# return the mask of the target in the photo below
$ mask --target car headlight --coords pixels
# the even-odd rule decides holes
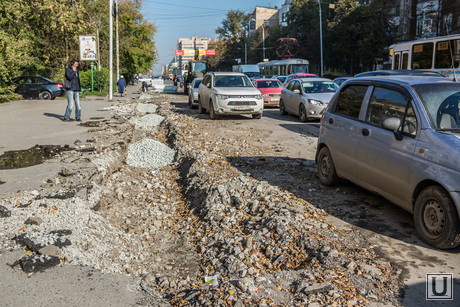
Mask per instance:
[[[312,99],[310,99],[307,101],[311,104],[316,105],[323,105],[323,103],[321,101]]]
[[[258,99],[263,99],[263,95],[261,93],[260,95],[256,95],[255,98]]]
[[[219,99],[224,99],[224,100],[229,98],[229,95],[217,94],[216,93],[216,97]]]
[[[262,94],[263,97],[268,97],[268,94]]]

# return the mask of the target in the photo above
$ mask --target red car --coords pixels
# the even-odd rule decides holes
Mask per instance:
[[[286,86],[289,82],[290,80],[300,78],[319,78],[316,74],[306,73],[298,73],[294,74],[288,75],[283,84],[283,86]]]
[[[263,98],[264,102],[264,106],[274,106],[278,107],[280,100],[281,92],[283,88],[283,84],[277,79],[255,79],[254,82],[255,87],[262,93]]]

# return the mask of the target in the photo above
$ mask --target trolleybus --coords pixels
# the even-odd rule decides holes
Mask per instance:
[[[260,74],[264,76],[269,76],[278,75],[285,76],[296,73],[309,73],[309,61],[304,59],[293,58],[291,59],[278,60],[266,62],[261,62],[257,64],[260,68]]]
[[[403,42],[391,45],[389,51],[390,69],[395,70],[409,70],[418,69],[435,71],[447,76],[453,75],[453,67],[457,73],[458,72],[460,60],[460,35],[451,35],[427,39]]]

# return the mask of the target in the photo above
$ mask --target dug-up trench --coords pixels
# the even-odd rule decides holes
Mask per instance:
[[[64,167],[71,168],[74,174],[60,180],[61,189],[75,191],[74,196],[87,201],[90,210],[108,222],[93,217],[89,221],[95,225],[102,222],[104,227],[94,227],[81,233],[80,238],[75,231],[72,237],[73,258],[63,260],[75,264],[89,264],[104,271],[131,275],[140,278],[160,296],[165,304],[176,306],[318,306],[328,305],[337,306],[398,306],[400,296],[399,271],[388,261],[378,256],[356,230],[338,228],[325,220],[326,213],[293,193],[241,172],[232,161],[237,156],[258,157],[255,151],[261,150],[260,146],[247,146],[257,142],[242,132],[247,127],[240,127],[235,138],[223,140],[222,131],[229,131],[226,122],[204,120],[196,111],[177,106],[186,100],[175,95],[156,94],[144,101],[128,100],[113,106],[114,115],[111,120],[91,129],[94,136],[90,146],[93,150],[67,152],[61,155]],[[130,145],[147,138],[162,142],[177,152],[175,162],[162,168],[140,168],[126,165],[126,157]],[[164,117],[163,124],[153,127],[136,127],[135,120],[145,114],[135,110],[139,103],[158,105],[157,114]],[[304,172],[312,166],[297,161],[283,160],[279,167],[286,167],[286,171],[300,168]],[[85,237],[91,231],[93,242]],[[105,241],[110,242],[110,248],[103,245]],[[52,182],[47,187],[57,189]],[[261,130],[253,135],[267,133]]]
[[[290,193],[251,178],[231,165],[228,158],[235,153],[227,152],[223,156],[215,149],[220,139],[219,133],[206,133],[205,139],[197,133],[202,127],[199,119],[168,102],[161,96],[148,102],[159,105],[158,114],[166,118],[161,125],[152,129],[130,129],[131,116],[118,117],[117,132],[127,146],[146,138],[153,138],[168,145],[177,151],[176,162],[159,170],[128,167],[124,161],[128,146],[123,147],[118,159],[104,178],[102,185],[108,188],[96,209],[122,230],[140,236],[132,254],[145,253],[147,260],[131,263],[125,272],[141,277],[160,292],[164,298],[174,305],[234,305],[238,304],[301,305],[308,303],[348,305],[367,305],[371,302],[398,305],[399,289],[397,279],[399,272],[391,264],[377,256],[357,233],[341,230],[325,222],[323,211]],[[217,276],[218,285],[210,283]]]

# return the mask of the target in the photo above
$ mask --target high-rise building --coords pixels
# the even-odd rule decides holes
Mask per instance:
[[[184,50],[184,55],[177,55],[176,58],[177,67],[174,73],[177,75],[183,75],[186,71],[186,66],[189,61],[194,59],[195,55],[195,49],[204,50],[208,49],[208,46],[212,39],[205,37],[194,37],[188,38],[178,38],[177,43],[177,50]]]

